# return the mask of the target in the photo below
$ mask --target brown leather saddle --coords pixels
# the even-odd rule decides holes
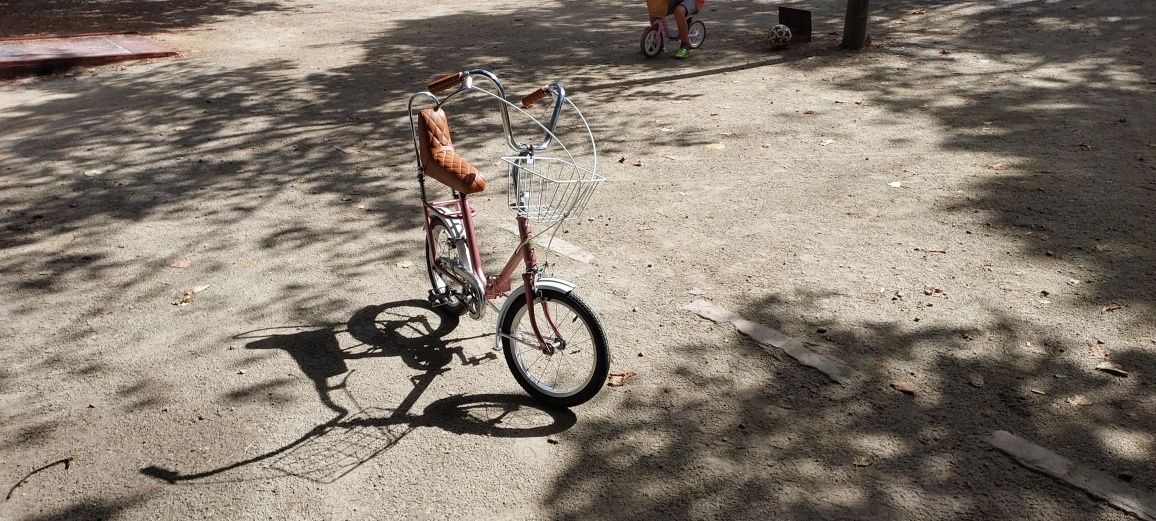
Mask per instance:
[[[483,191],[485,187],[485,180],[478,170],[456,152],[452,144],[448,121],[445,112],[440,109],[424,108],[419,112],[418,131],[419,154],[426,175],[463,194],[470,194]]]

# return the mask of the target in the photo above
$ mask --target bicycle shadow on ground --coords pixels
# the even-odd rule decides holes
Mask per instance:
[[[418,427],[434,427],[454,433],[506,438],[547,436],[564,431],[576,424],[576,416],[570,410],[540,407],[529,396],[500,394],[452,395],[432,402],[419,413],[412,413],[414,405],[439,375],[447,371],[456,358],[460,366],[474,366],[496,357],[492,352],[480,357],[466,357],[460,345],[451,345],[467,338],[446,338],[459,324],[459,316],[444,313],[422,300],[409,300],[362,308],[343,326],[329,325],[289,334],[268,334],[285,328],[262,329],[236,335],[242,339],[257,338],[244,346],[249,350],[280,349],[287,352],[313,383],[320,401],[336,415],[309,430],[296,440],[267,452],[213,469],[188,473],[152,465],[142,468],[140,473],[171,483],[203,480],[254,465],[262,465],[260,475],[218,480],[212,482],[266,479],[271,477],[292,476],[320,483],[332,483],[394,446]],[[410,378],[413,387],[395,408],[362,405],[347,385],[352,373],[345,361],[378,356],[398,356],[410,367],[424,372]],[[336,334],[348,333],[360,343],[342,349]],[[332,393],[340,391],[355,410],[341,406]],[[245,397],[246,391],[230,393],[231,398]],[[265,383],[247,391],[268,390]]]

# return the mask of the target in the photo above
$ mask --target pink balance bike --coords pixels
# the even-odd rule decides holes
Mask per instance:
[[[662,53],[667,40],[678,41],[677,29],[672,23],[668,23],[667,16],[655,16],[658,14],[652,11],[653,20],[650,26],[643,32],[640,45],[642,54],[647,58],[653,58]],[[706,39],[706,28],[704,23],[693,16],[687,16],[688,38],[691,49],[698,49]],[[664,4],[666,0],[651,0]]]
[[[589,401],[602,387],[608,375],[610,360],[607,338],[597,315],[575,291],[575,284],[545,275],[532,239],[550,230],[557,231],[565,220],[578,217],[603,178],[597,174],[597,153],[588,124],[558,83],[548,85],[521,99],[521,108],[507,101],[501,81],[490,71],[476,69],[443,76],[428,84],[428,90],[411,96],[408,108],[419,173],[418,177],[426,234],[426,263],[431,286],[429,301],[443,309],[481,319],[491,301],[506,295],[497,317],[496,340],[516,381],[533,397],[546,405],[568,407]],[[483,268],[469,195],[483,191],[486,183],[481,173],[454,150],[445,108],[461,93],[481,94],[496,100],[507,144],[516,155],[501,158],[507,167],[508,206],[515,214],[520,243],[498,274],[487,274]],[[590,167],[581,167],[554,132],[563,109],[574,111],[589,141]],[[543,131],[540,143],[518,143],[510,124],[511,107],[534,123],[528,127]],[[547,98],[554,98],[550,119],[545,125],[523,110]],[[451,199],[430,200],[427,193],[427,177],[436,180],[453,191]],[[511,291],[511,280],[520,263],[523,267],[520,286]],[[544,225],[536,235],[533,224]],[[454,89],[442,97],[438,94]]]

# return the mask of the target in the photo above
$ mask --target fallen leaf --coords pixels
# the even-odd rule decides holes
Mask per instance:
[[[1106,361],[1110,359],[1111,354],[1109,349],[1104,346],[1102,341],[1097,341],[1090,344],[1090,350],[1093,357]]]
[[[914,395],[916,392],[916,386],[914,381],[910,380],[904,380],[891,383],[890,386],[894,389],[908,395]]]
[[[1007,163],[1001,162],[997,162],[987,166],[989,168],[998,171],[1006,170],[1010,167]]]
[[[617,162],[620,163],[624,163],[625,161],[625,157],[620,157]]]
[[[857,105],[862,105],[865,103],[862,101],[855,101],[854,103]]]
[[[705,147],[709,149],[718,150],[722,150],[726,148],[725,144],[720,142],[721,143],[714,143],[706,144]]]
[[[624,372],[615,372],[608,375],[607,385],[611,387],[620,387],[625,385],[629,379],[630,379],[637,374],[632,371],[626,371]]]
[[[1124,367],[1116,363],[1108,361],[1099,363],[1095,368],[1097,370],[1120,377],[1129,377],[1129,372]]]
[[[816,112],[813,110],[806,110],[802,113],[805,115],[814,115]]]
[[[182,269],[187,268],[191,265],[191,261],[184,259],[178,259],[180,260],[175,260],[168,264],[169,267]]]
[[[1088,406],[1093,404],[1093,402],[1084,396],[1079,394],[1068,397],[1066,400],[1071,406],[1076,407]]]
[[[895,181],[887,183],[889,184],[887,185],[894,188],[900,188],[902,185],[901,181]]]
[[[1109,305],[1104,306],[1099,310],[1099,314],[1104,314],[1118,310],[1123,308],[1123,305],[1113,303]]]
[[[709,116],[714,117],[712,116],[717,116],[720,114],[716,113],[710,113]]]
[[[819,143],[820,146],[827,146],[834,143],[836,141],[832,140],[824,140]]]
[[[1041,395],[1047,395],[1045,394],[1047,393],[1042,390],[1034,388],[1032,388],[1029,390],[1033,393]]]
[[[184,307],[190,304],[194,301],[194,297],[196,293],[204,290],[197,288],[188,288],[185,292],[179,299],[173,301],[173,305]],[[207,286],[203,287],[207,289]]]
[[[968,377],[968,382],[973,386],[977,388],[983,388],[985,385],[985,380],[983,375],[978,373],[971,373]]]

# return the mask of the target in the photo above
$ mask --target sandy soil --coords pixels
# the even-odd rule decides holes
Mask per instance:
[[[873,11],[870,48],[853,54],[838,50],[842,1],[816,1],[814,42],[776,53],[765,47],[776,3],[709,1],[707,44],[687,61],[643,59],[636,51],[645,16],[642,3],[327,1],[169,2],[4,2],[0,34],[140,30],[182,52],[181,58],[103,67],[0,85],[0,416],[0,519],[574,519],[1129,519],[1127,514],[1007,459],[985,441],[993,430],[1011,431],[1150,492],[1156,490],[1156,142],[1156,5],[1146,1],[887,2]],[[600,313],[614,345],[614,368],[639,375],[573,411],[546,411],[529,403],[493,348],[493,314],[480,322],[440,316],[426,307],[416,186],[404,102],[432,76],[467,67],[491,67],[517,95],[548,81],[563,80],[595,128],[607,183],[564,237],[595,255],[589,264],[558,257],[554,273],[571,280]],[[762,324],[827,347],[863,375],[845,386],[680,307],[702,297]],[[487,254],[509,247],[500,175],[478,203]],[[494,158],[493,135],[466,129],[455,136],[460,149],[487,167]],[[1094,369],[1106,358],[1128,370],[1126,379]],[[188,306],[172,305],[190,287],[209,286]]]

